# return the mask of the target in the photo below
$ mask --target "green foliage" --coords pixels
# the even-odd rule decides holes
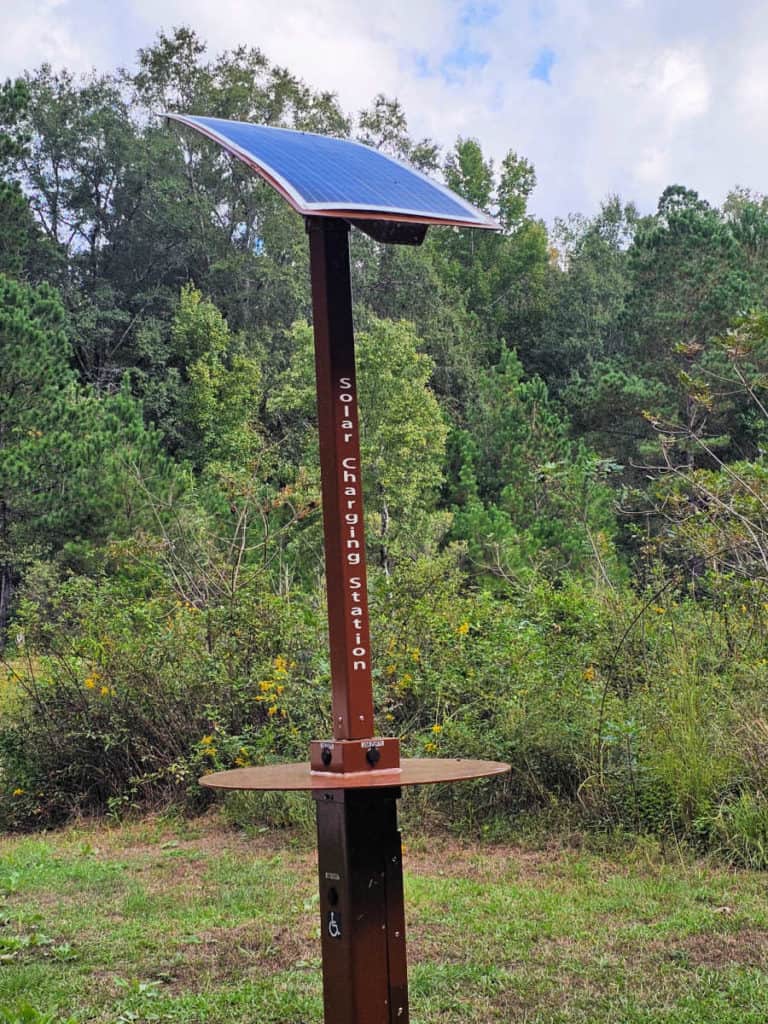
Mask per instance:
[[[514,575],[535,564],[548,563],[556,572],[565,569],[582,570],[592,564],[605,575],[605,560],[612,561],[611,536],[613,525],[610,493],[602,481],[610,468],[583,444],[571,440],[567,423],[550,398],[545,383],[539,378],[525,380],[522,366],[515,353],[504,349],[498,364],[481,377],[470,420],[473,442],[467,436],[457,469],[464,498],[455,518],[453,536],[467,541],[472,559],[499,576]]]
[[[53,272],[52,259],[45,263],[51,252],[43,242],[28,201],[17,183],[0,180],[0,274],[15,278],[39,278],[45,270]]]
[[[0,1006],[0,1024],[77,1024],[76,1018],[71,1016],[64,1017],[56,1012],[41,1012],[28,1002],[24,1001],[12,1006]]]
[[[133,492],[133,477],[142,472],[168,486],[175,476],[162,458],[156,436],[144,428],[139,407],[125,391],[104,398],[78,386],[69,365],[70,346],[64,330],[65,314],[56,292],[46,285],[33,288],[0,276],[0,388],[6,397],[0,413],[0,630],[6,627],[12,595],[24,565],[34,558],[55,556],[66,547],[86,543],[102,543],[110,537],[125,535],[143,524],[144,500]]]
[[[368,540],[382,566],[389,563],[391,552],[419,551],[418,537],[413,530],[418,523],[428,545],[432,533],[424,524],[425,515],[433,510],[442,478],[447,425],[436,398],[427,386],[433,363],[422,351],[412,326],[408,323],[383,321],[370,315],[356,337],[363,476],[363,488],[370,525]],[[285,436],[285,445],[300,465],[308,467],[319,484],[319,463],[316,436],[313,340],[309,324],[297,323],[290,333],[291,362],[267,400],[267,409]]]
[[[476,361],[481,367],[494,361],[500,340],[523,343],[538,328],[545,304],[544,290],[548,260],[547,236],[544,225],[526,214],[526,204],[535,179],[533,167],[512,152],[507,154],[497,175],[491,162],[486,161],[478,143],[471,139],[460,139],[445,161],[444,172],[448,184],[471,202],[487,212],[496,214],[505,230],[501,233],[466,230],[436,234],[427,243],[427,250],[436,261],[441,277],[454,285],[477,322],[473,344],[480,347]]]
[[[377,94],[369,108],[360,112],[358,119],[358,137],[361,142],[410,163],[426,172],[434,172],[438,164],[438,147],[428,139],[417,141],[412,140],[408,132],[407,117],[399,101],[395,98],[389,98],[382,94]]]
[[[713,818],[703,823],[713,831],[715,840],[719,845],[722,853],[734,863],[762,871],[768,869],[768,802],[762,794],[746,791],[722,804]]]
[[[19,618],[21,648],[10,666],[18,691],[26,697],[0,729],[0,757],[3,767],[2,818],[6,826],[60,821],[71,813],[183,799],[200,802],[196,777],[212,769],[304,756],[311,736],[325,731],[325,683],[316,652],[320,650],[321,624],[308,608],[289,605],[263,591],[241,596],[237,605],[200,608],[179,598],[170,588],[135,597],[123,583],[75,577],[46,596],[45,605],[28,602]],[[27,649],[35,652],[34,659],[24,660]]]
[[[173,417],[179,434],[178,455],[188,459],[197,470],[216,466],[249,467],[261,446],[257,419],[261,390],[261,373],[256,360],[238,351],[223,317],[211,302],[204,301],[200,292],[190,286],[182,289],[179,307],[171,327],[171,338],[175,360],[180,368],[180,385]]]
[[[507,591],[503,603],[488,593],[467,592],[461,573],[447,556],[398,568],[388,588],[375,591],[377,705],[385,711],[381,729],[395,728],[413,755],[496,757],[513,765],[509,786],[490,786],[482,806],[507,812],[564,801],[578,802],[587,823],[674,834],[705,842],[712,833],[701,824],[739,787],[760,794],[765,781],[765,734],[755,716],[768,673],[763,654],[768,621],[764,607],[742,607],[743,594],[734,587],[715,616],[692,599],[661,602],[657,591],[636,598],[570,578],[558,587],[534,577]],[[452,818],[476,822],[475,791],[449,797]],[[744,723],[755,723],[746,735]]]
[[[623,204],[618,197],[611,197],[591,220],[576,214],[557,222],[552,234],[546,293],[547,310],[539,331],[520,342],[518,349],[527,370],[541,375],[557,395],[575,375],[586,376],[597,384],[603,379],[607,367],[593,364],[618,357],[622,347],[622,317],[631,283],[629,257],[638,219],[637,210],[630,204]],[[580,419],[589,419],[592,414],[589,400],[579,396],[578,400],[569,403],[570,411],[581,427]],[[610,438],[609,430],[601,429],[600,444]],[[606,417],[599,421],[604,429],[611,424]]]

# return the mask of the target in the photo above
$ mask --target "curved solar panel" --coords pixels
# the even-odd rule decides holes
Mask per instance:
[[[197,130],[243,161],[278,189],[298,212],[304,215],[337,216],[347,214],[391,220],[499,229],[493,220],[447,188],[407,165],[361,143],[344,139],[223,119],[168,113],[167,117]]]

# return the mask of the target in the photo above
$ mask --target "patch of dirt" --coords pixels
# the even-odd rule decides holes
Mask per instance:
[[[535,851],[509,846],[495,846],[485,848],[478,852],[478,846],[445,837],[435,837],[428,840],[419,839],[418,844],[409,845],[407,837],[404,841],[403,861],[406,872],[418,876],[442,876],[450,878],[463,878],[480,881],[496,881],[506,878],[517,880],[540,878],[551,868],[563,851]]]
[[[318,966],[319,942],[312,934],[313,919],[290,929],[286,927],[275,931],[265,932],[261,923],[255,920],[229,928],[214,928],[198,934],[195,942],[179,948],[179,955],[167,964],[162,976],[170,991],[194,992],[213,984],[219,984],[230,979],[242,979],[246,974],[263,975],[278,971],[289,965],[305,964],[315,970]]]
[[[232,830],[217,817],[210,816],[196,819],[187,837],[171,826],[150,821],[141,825],[128,824],[115,829],[97,828],[87,836],[95,847],[128,857],[155,854],[170,847],[181,850],[198,850],[207,854],[217,856],[240,852],[283,853],[288,848],[291,834],[273,830],[261,833],[252,838],[241,832]],[[146,839],[147,833],[151,834],[151,839]]]
[[[663,951],[668,957],[683,959],[695,967],[702,967],[716,970],[734,966],[766,968],[768,964],[768,931],[754,928],[747,928],[733,933],[705,933],[687,936],[678,940],[664,942]]]
[[[409,920],[406,929],[406,938],[408,950],[408,959],[410,963],[462,962],[467,959],[466,952],[462,949],[457,949],[454,944],[454,930],[447,925],[434,923],[426,924],[422,922]]]

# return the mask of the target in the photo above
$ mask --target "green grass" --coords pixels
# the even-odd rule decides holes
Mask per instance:
[[[318,928],[313,849],[291,833],[264,833],[248,839],[214,819],[199,823],[162,820],[115,827],[79,827],[40,837],[0,840],[0,1024],[174,1022],[181,1024],[318,1024],[322,1019]],[[768,1017],[768,891],[761,873],[738,872],[678,857],[670,864],[646,846],[613,858],[578,850],[533,851],[509,846],[480,846],[421,836],[406,841],[406,886],[409,927],[411,1017],[413,1024],[479,1024],[518,1021],[530,1024],[706,1024],[764,1024]]]

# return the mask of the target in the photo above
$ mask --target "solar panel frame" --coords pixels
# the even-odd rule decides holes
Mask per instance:
[[[444,185],[404,162],[357,141],[270,126],[253,125],[248,122],[234,121],[168,112],[163,116],[198,132],[244,163],[279,192],[297,212],[304,216],[338,217],[350,219],[385,220],[399,222],[500,230],[496,221]],[[333,141],[347,147],[358,147],[404,171],[467,213],[466,217],[422,209],[367,202],[312,201],[307,199],[295,183],[256,152],[248,150],[216,128],[212,122],[225,125],[229,124],[247,128],[257,127],[268,132],[287,132],[292,135]]]

